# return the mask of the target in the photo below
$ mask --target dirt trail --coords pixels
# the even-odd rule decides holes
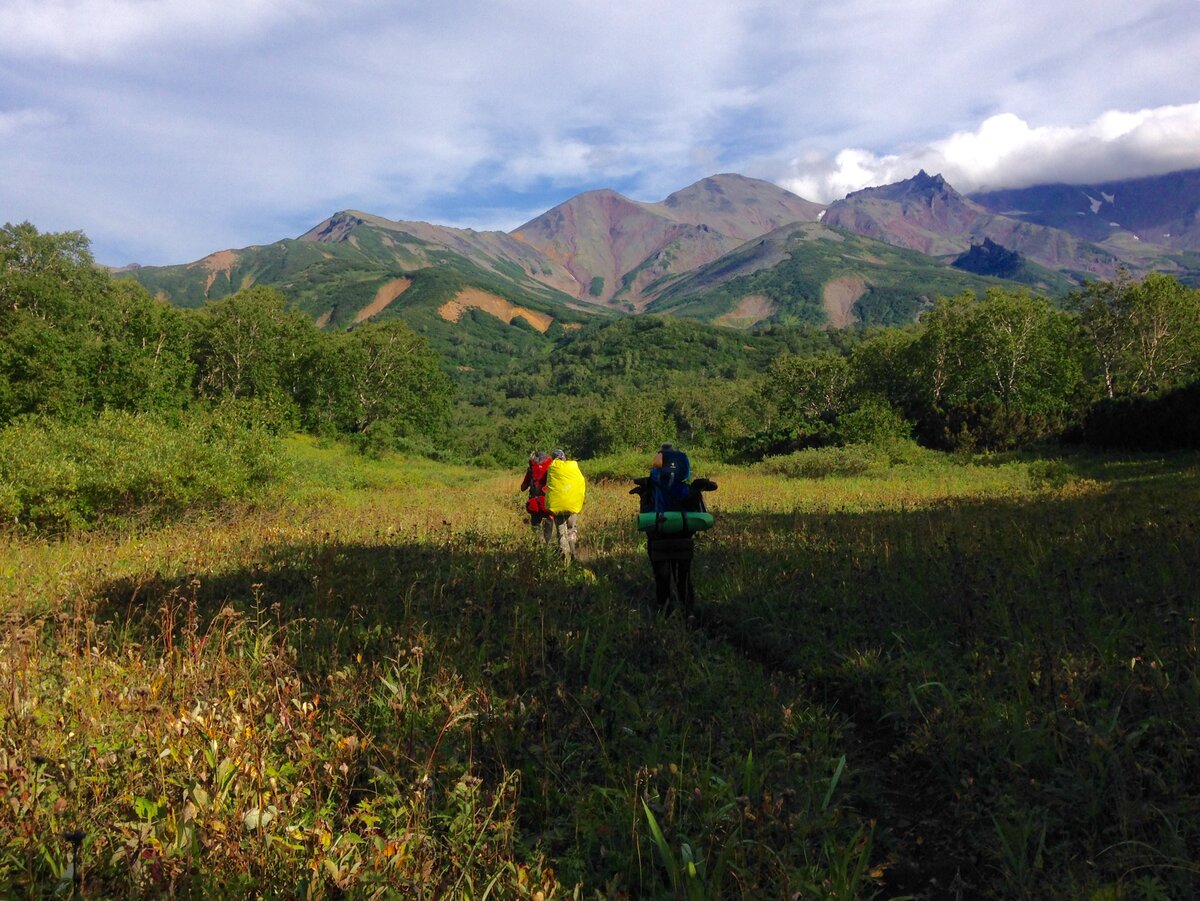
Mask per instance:
[[[518,316],[524,319],[540,332],[545,333],[554,321],[551,316],[518,306],[503,298],[475,288],[469,288],[460,292],[451,300],[439,307],[439,315],[447,321],[458,322],[468,309],[480,309],[495,316],[505,322],[510,323]]]
[[[407,278],[397,278],[386,283],[379,288],[371,303],[357,312],[353,320],[354,324],[358,324],[370,318],[383,310],[412,285],[412,280]]]

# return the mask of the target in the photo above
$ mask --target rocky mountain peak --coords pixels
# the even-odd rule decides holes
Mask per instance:
[[[891,184],[863,189],[847,195],[846,201],[875,199],[898,202],[915,201],[929,201],[936,199],[963,201],[964,199],[944,178],[941,174],[930,175],[922,168],[917,174],[908,179]]]

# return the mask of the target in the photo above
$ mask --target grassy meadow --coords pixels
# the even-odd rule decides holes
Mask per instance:
[[[1200,892],[1199,456],[947,456],[924,451],[855,457],[852,451],[809,452],[746,467],[692,463],[721,486],[711,500],[718,526],[697,539],[695,617],[653,610],[653,585],[626,480],[648,462],[631,456],[592,461],[578,563],[567,565],[533,538],[524,517],[519,472],[473,469],[396,457],[375,461],[300,437],[286,443],[287,483],[265,498],[161,524],[43,538],[11,533],[0,542],[0,895],[97,897],[712,898],[1185,898]]]

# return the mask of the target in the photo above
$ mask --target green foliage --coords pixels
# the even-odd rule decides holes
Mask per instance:
[[[273,441],[263,430],[245,425],[238,409],[232,405],[209,411],[195,411],[173,425],[147,414],[108,412],[91,422],[74,424],[53,420],[23,419],[0,430],[0,516],[8,526],[55,532],[77,528],[113,525],[132,520],[155,520],[256,497],[281,475],[280,460]]]
[[[785,427],[793,424],[835,418],[848,409],[852,376],[851,365],[845,356],[833,352],[814,356],[783,355],[773,360],[768,370],[765,391],[767,399],[773,402]]]
[[[310,359],[302,394],[305,400],[305,421],[315,432],[370,433],[372,443],[381,446],[408,432],[430,433],[446,420],[453,387],[440,368],[438,359],[404,322],[395,320],[382,323],[365,325],[349,332],[326,335]]]
[[[310,372],[309,362],[318,338],[318,332],[309,317],[289,307],[283,296],[270,288],[254,287],[206,305],[201,312],[197,338],[198,389],[202,395],[258,399],[269,407],[283,409],[296,408]]]
[[[589,285],[589,294],[594,297],[598,297],[603,293],[605,280],[602,276],[593,277]]]
[[[647,393],[637,394],[620,396],[601,406],[577,422],[567,434],[567,442],[581,457],[588,458],[634,448],[656,448],[664,442],[676,441],[674,424],[667,415],[665,402]]]
[[[35,413],[74,419],[87,417],[102,409],[145,411],[177,409],[190,396],[193,371],[188,326],[182,314],[149,297],[141,287],[113,279],[93,265],[85,237],[77,233],[41,235],[29,224],[0,229],[0,424],[18,415]]]
[[[915,321],[921,309],[927,305],[924,297],[916,295],[911,291],[892,286],[870,286],[864,295],[855,302],[853,310],[859,322],[864,326],[901,326]]]
[[[939,299],[923,319],[919,338],[889,355],[898,368],[892,373],[889,400],[916,421],[919,435],[928,443],[945,446],[1011,447],[1061,430],[1071,414],[1074,400],[1084,381],[1073,319],[1030,294],[993,289],[981,300],[969,294]]]
[[[771,457],[759,464],[765,472],[800,479],[816,479],[870,475],[881,477],[887,476],[892,468],[899,465],[914,465],[930,459],[930,453],[907,439],[894,437],[889,440],[879,440],[872,443],[848,443],[844,445],[802,449],[789,455]]]
[[[848,445],[859,444],[880,444],[911,439],[912,425],[900,415],[897,411],[887,404],[868,400],[855,408],[838,416],[834,425],[834,432],[839,443]]]
[[[1101,379],[1104,395],[1111,398],[1123,394],[1148,395],[1185,384],[1200,375],[1200,290],[1186,287],[1173,277],[1156,274],[1149,275],[1139,283],[1131,281],[1123,272],[1114,282],[1090,282],[1067,297],[1066,306],[1077,313],[1089,353],[1088,362],[1093,373]]]

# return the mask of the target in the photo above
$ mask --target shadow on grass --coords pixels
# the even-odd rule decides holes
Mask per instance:
[[[1193,814],[1200,806],[1200,700],[1197,696],[1196,622],[1199,477],[1169,463],[1111,464],[1112,483],[1099,490],[1048,493],[1029,499],[955,502],[905,512],[758,514],[724,512],[696,551],[697,630],[651,609],[652,581],[644,550],[611,530],[598,533],[585,565],[564,566],[552,549],[455,533],[426,542],[344,543],[333,537],[304,544],[269,546],[256,566],[192,579],[122,580],[105,587],[99,614],[137,640],[162,640],[166,609],[194,608],[203,628],[227,606],[268,627],[289,630],[302,676],[317,683],[354,655],[378,659],[409,643],[425,643],[468,680],[497,697],[515,698],[541,713],[506,726],[508,762],[526,768],[544,788],[530,790],[524,821],[554,851],[577,858],[577,873],[594,883],[635,867],[636,849],[580,836],[580,793],[636,794],[638,767],[683,753],[669,733],[695,721],[711,756],[767,758],[760,748],[770,740],[747,706],[778,704],[771,692],[793,679],[830,722],[844,722],[841,751],[850,762],[834,808],[846,824],[874,822],[880,883],[887,891],[924,897],[1001,896],[1014,884],[1036,895],[1054,886],[1097,889],[1141,872],[1174,892],[1197,888],[1200,839]],[[704,668],[731,648],[766,680],[748,687]]]
[[[1025,886],[1037,894],[1054,886],[1118,885],[1133,871],[1176,892],[1200,888],[1200,834],[1189,811],[1200,805],[1200,755],[1184,749],[1200,747],[1200,685],[1197,646],[1200,472],[1187,456],[1089,463],[1089,475],[1108,481],[1025,498],[958,501],[903,512],[723,513],[696,551],[697,625],[768,671],[789,673],[805,685],[813,702],[849,720],[848,755],[857,768],[848,805],[878,824],[877,846],[889,860],[886,889],[926,897],[1005,893],[1004,886]],[[1052,866],[1043,855],[1051,847],[1062,863]],[[621,573],[599,567],[607,579],[618,581]]]

